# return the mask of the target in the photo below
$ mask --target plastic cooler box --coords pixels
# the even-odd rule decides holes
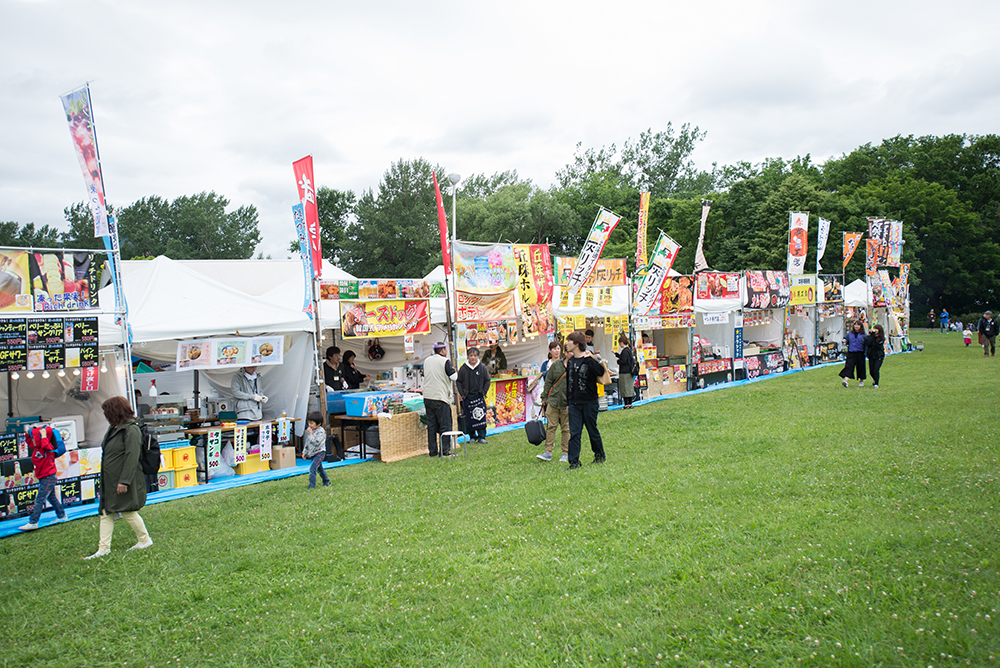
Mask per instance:
[[[365,392],[356,393],[345,396],[346,412],[349,417],[374,417],[377,413],[386,411],[388,403],[402,401],[402,392]]]
[[[328,414],[342,414],[346,412],[346,406],[345,397],[352,393],[344,391],[329,391],[326,393],[328,410]]]

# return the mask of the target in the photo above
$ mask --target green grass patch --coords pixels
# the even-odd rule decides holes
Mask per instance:
[[[565,464],[540,462],[520,431],[491,437],[489,445],[472,445],[469,460],[417,458],[389,465],[375,463],[334,469],[331,487],[307,491],[304,476],[148,507],[142,513],[156,545],[141,553],[124,551],[134,540],[128,525],[118,522],[112,555],[92,562],[80,559],[97,548],[97,519],[83,520],[0,541],[2,666],[785,666],[935,666],[996,664],[1000,642],[995,626],[1000,588],[997,524],[1000,362],[962,344],[960,334],[921,334],[926,350],[887,358],[880,390],[841,387],[833,366],[599,416],[609,461],[603,465],[586,465],[568,473]]]

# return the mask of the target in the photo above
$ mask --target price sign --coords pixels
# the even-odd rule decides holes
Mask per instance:
[[[44,369],[60,369],[65,367],[65,348],[60,344],[49,344],[44,351]]]
[[[8,347],[0,345],[0,371],[19,371],[27,369],[27,350],[25,346],[15,347]]]
[[[0,462],[8,462],[17,460],[19,457],[19,450],[18,446],[19,436],[15,433],[0,435]]]
[[[272,458],[272,423],[265,423],[260,425],[259,432],[260,456],[261,461],[270,461]]]
[[[221,462],[221,450],[222,434],[221,429],[211,429],[207,435],[207,468],[209,472],[208,478],[212,477],[211,472],[219,469]]]
[[[27,330],[28,345],[39,345],[60,344],[64,342],[65,330],[64,318],[42,318],[30,320]]]
[[[98,343],[98,318],[92,316],[82,317],[66,318],[66,342]]]
[[[247,448],[247,427],[244,425],[235,427],[234,440],[235,462],[238,465],[246,462]]]
[[[27,321],[23,318],[0,320],[0,345],[9,346],[22,346],[26,345]]]
[[[290,440],[291,424],[292,424],[291,420],[285,419],[278,419],[278,443],[286,443]]]

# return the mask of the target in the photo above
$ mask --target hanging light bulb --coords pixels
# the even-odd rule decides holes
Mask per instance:
[[[19,373],[16,371],[15,371],[11,373],[11,378],[15,380],[19,379],[20,377]]]
[[[108,369],[106,362],[106,360],[103,356],[102,359],[100,370],[101,373],[106,373]]]
[[[56,374],[60,377],[65,377],[66,374],[64,369],[59,369],[58,373]]]
[[[76,376],[80,376],[81,374],[81,370],[78,368],[74,368],[73,375]]]
[[[44,370],[42,374],[42,378],[46,379],[50,378],[50,374],[51,375],[47,369],[45,370]]]
[[[27,378],[29,379],[33,379],[35,374],[31,371],[29,370],[26,375]]]

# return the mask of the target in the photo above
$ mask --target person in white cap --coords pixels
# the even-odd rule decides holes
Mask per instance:
[[[459,376],[447,356],[447,347],[445,343],[439,342],[433,346],[434,353],[425,360],[424,367],[423,396],[427,422],[428,448],[430,457],[437,456],[439,451],[438,442],[439,435],[452,430],[451,408],[453,395],[452,383]],[[444,436],[441,440],[441,455],[452,456],[450,438]]]

